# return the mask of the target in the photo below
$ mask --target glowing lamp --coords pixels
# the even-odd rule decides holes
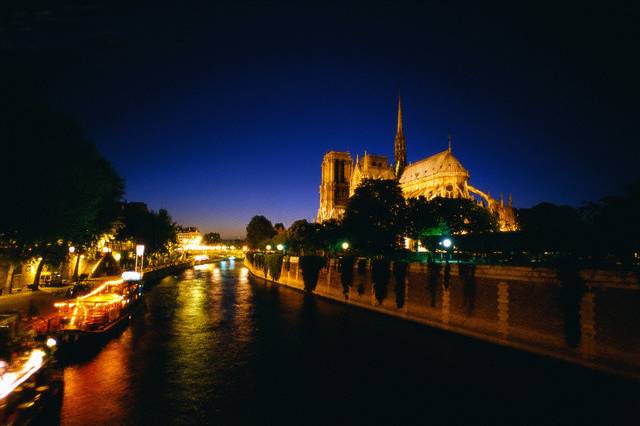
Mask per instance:
[[[139,272],[135,271],[126,271],[122,273],[121,278],[126,281],[137,281],[141,280],[142,276],[143,275]]]
[[[272,246],[271,245],[267,245],[266,248],[266,250],[271,250],[272,248]]]
[[[277,250],[281,251],[284,250],[284,246],[283,244],[279,244],[276,246]]]
[[[145,247],[144,245],[136,245],[136,255],[138,256],[142,256],[144,255]]]
[[[46,346],[50,348],[51,348],[57,345],[57,342],[55,338],[49,337],[46,341]]]
[[[442,245],[447,249],[451,247],[452,245],[452,240],[448,238],[446,238],[442,241]]]
[[[121,253],[117,252],[113,254],[114,259],[118,262],[121,260]]]
[[[349,243],[347,242],[343,242],[341,245],[341,246],[343,250],[347,250],[349,247]]]
[[[74,246],[70,246],[68,250],[69,250],[69,253],[74,253],[76,249]]]

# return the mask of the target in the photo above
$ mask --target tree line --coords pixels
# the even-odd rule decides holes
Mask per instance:
[[[432,254],[446,236],[454,241],[453,249],[461,259],[522,263],[565,261],[569,259],[601,266],[610,265],[634,266],[638,264],[640,247],[640,183],[631,184],[621,195],[606,197],[578,208],[547,203],[541,203],[530,208],[516,209],[519,230],[510,232],[499,232],[497,215],[472,200],[465,199],[437,198],[429,200],[422,197],[405,200],[397,181],[365,179],[349,200],[342,220],[330,220],[320,223],[311,223],[304,219],[295,221],[286,231],[281,224],[273,225],[265,216],[254,216],[247,227],[247,242],[251,248],[264,250],[269,244],[274,251],[279,243],[285,252],[301,255],[318,254],[331,256],[343,252],[343,242],[348,244],[350,254],[371,257],[416,258],[404,248],[404,238],[409,237]]]
[[[0,106],[0,138],[4,145],[0,173],[3,184],[3,206],[0,210],[0,260],[9,265],[12,274],[16,265],[34,259],[39,259],[34,281],[37,287],[43,265],[60,265],[72,249],[75,253],[95,251],[96,243],[107,234],[115,241],[132,241],[146,246],[146,253],[153,255],[166,253],[169,245],[175,241],[175,224],[166,210],[151,211],[142,203],[130,203],[123,200],[124,182],[108,161],[102,157],[96,148],[73,118],[44,104],[17,96],[13,96]]]

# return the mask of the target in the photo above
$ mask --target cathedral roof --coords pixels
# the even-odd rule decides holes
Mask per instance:
[[[386,156],[378,155],[372,155],[365,152],[365,156],[363,158],[356,160],[354,171],[354,175],[359,175],[356,179],[362,179],[366,178],[371,179],[394,179],[395,175],[392,168],[390,167]]]
[[[400,183],[408,182],[412,180],[425,178],[426,177],[431,177],[440,173],[445,173],[449,174],[453,173],[460,174],[469,175],[468,171],[464,168],[457,158],[452,154],[450,150],[446,150],[426,158],[407,165],[400,179]]]

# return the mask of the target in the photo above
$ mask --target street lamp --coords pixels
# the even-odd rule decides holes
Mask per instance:
[[[83,257],[78,254],[76,256],[76,260],[74,270],[72,277],[72,281],[73,280],[77,282],[78,278],[79,268],[80,259]],[[70,246],[68,250],[69,250],[70,255],[71,254],[75,253],[76,249],[74,246]]]
[[[140,244],[136,246],[136,254],[135,265],[134,270],[137,271],[137,265],[138,257],[141,257],[141,272],[143,271],[144,265],[144,256],[145,246]]]
[[[272,247],[271,245],[266,245],[266,250],[269,251],[273,248]]]
[[[277,250],[282,251],[283,251],[285,247],[284,246],[283,244],[279,244],[276,246]]]
[[[341,246],[343,250],[347,250],[349,247],[349,243],[347,242],[343,242],[341,245]]]
[[[442,245],[447,253],[447,263],[449,260],[449,249],[451,248],[453,244],[451,239],[450,238],[446,238],[442,240],[440,244]]]

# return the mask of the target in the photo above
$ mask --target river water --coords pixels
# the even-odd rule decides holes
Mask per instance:
[[[65,390],[60,420],[62,425],[177,424],[325,424],[508,424],[640,424],[640,385],[630,381],[561,362],[490,344],[361,309],[303,295],[299,292],[251,278],[240,262],[227,261],[163,279],[146,293],[143,308],[126,329],[98,351],[64,368]]]

